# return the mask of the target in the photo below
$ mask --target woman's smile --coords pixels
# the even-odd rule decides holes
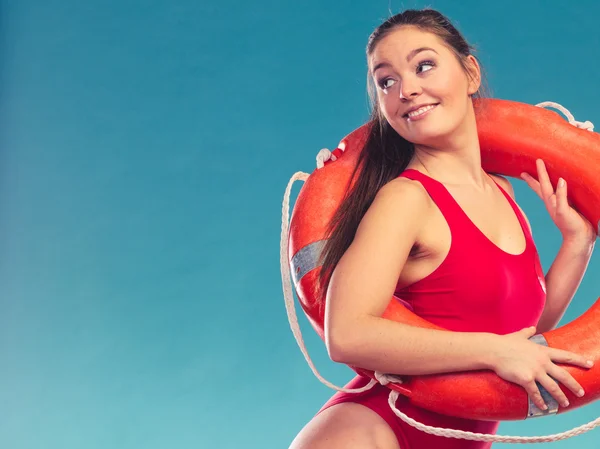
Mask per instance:
[[[432,105],[424,106],[414,111],[412,111],[405,115],[404,118],[408,121],[413,121],[420,120],[427,116],[432,110],[436,108],[438,104],[434,104]]]

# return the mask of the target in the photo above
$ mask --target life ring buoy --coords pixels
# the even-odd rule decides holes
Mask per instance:
[[[517,177],[524,171],[536,176],[535,161],[538,157],[545,161],[551,181],[555,187],[560,175],[568,182],[570,199],[579,212],[598,228],[600,224],[600,135],[573,126],[555,112],[527,104],[503,100],[476,100],[477,124],[484,171]],[[564,410],[546,392],[545,399],[549,406],[548,411],[541,411],[531,403],[525,390],[518,385],[505,381],[490,371],[465,372],[435,375],[403,377],[403,383],[389,383],[388,387],[408,397],[414,405],[440,413],[463,418],[487,420],[515,420],[572,410],[600,398],[600,367],[595,363],[593,368],[586,370],[568,365],[564,366],[583,387],[586,393],[581,399],[561,385],[571,405]],[[327,226],[348,188],[351,175],[368,134],[368,124],[360,127],[344,138],[333,152],[334,158],[310,175],[298,195],[291,219],[288,250],[292,279],[301,305],[314,329],[324,340],[324,298],[318,297],[319,255],[325,239]],[[600,298],[586,313],[567,325],[532,337],[534,342],[582,354],[597,363],[600,359]],[[442,329],[410,312],[396,298],[392,298],[382,317],[422,328]],[[373,372],[352,366],[356,372],[375,378]]]

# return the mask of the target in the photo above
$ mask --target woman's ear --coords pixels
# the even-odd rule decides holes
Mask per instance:
[[[472,54],[467,57],[467,67],[469,83],[468,86],[468,95],[470,96],[476,93],[479,89],[481,85],[481,70],[479,64],[477,60]]]

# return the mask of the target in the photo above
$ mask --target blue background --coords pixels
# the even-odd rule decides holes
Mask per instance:
[[[295,171],[312,172],[319,148],[331,147],[368,117],[364,47],[371,31],[390,14],[409,7],[433,6],[449,16],[478,50],[495,97],[531,103],[552,100],[567,106],[578,119],[600,122],[597,55],[600,6],[596,1],[460,1],[250,2],[141,1],[7,0],[0,2],[0,447],[14,449],[199,448],[284,448],[332,393],[312,375],[290,332],[284,308],[279,265],[281,202],[287,181]],[[523,182],[515,180],[516,196],[530,218],[545,270],[549,269],[561,239],[540,200]],[[501,425],[500,434],[539,435],[567,430],[599,416],[600,403],[561,416]],[[302,316],[301,321],[310,353],[324,376],[340,386],[354,375],[347,367],[330,362],[320,341]],[[595,254],[581,287],[563,322],[571,321],[591,305],[600,292],[599,257]],[[553,448],[597,448],[600,429],[568,441],[552,444]]]

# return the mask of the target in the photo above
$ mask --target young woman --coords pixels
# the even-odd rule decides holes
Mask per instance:
[[[567,186],[561,181],[555,192],[541,160],[537,162],[537,180],[524,174],[523,179],[541,196],[564,239],[560,252],[545,279],[526,218],[515,202],[510,182],[482,171],[473,100],[481,86],[481,69],[468,44],[446,17],[433,10],[409,10],[388,19],[373,32],[367,45],[368,79],[377,93],[373,95],[372,132],[361,155],[355,187],[339,209],[331,225],[332,232],[325,253],[322,282],[328,283],[325,326],[326,344],[332,360],[386,373],[417,375],[483,369],[494,370],[501,378],[521,385],[540,408],[545,406],[536,383],[540,383],[564,407],[567,399],[556,382],[582,396],[581,386],[557,362],[589,367],[580,355],[536,345],[527,338],[555,327],[577,289],[591,256],[596,234],[591,224],[567,204]],[[438,437],[419,432],[396,417],[387,404],[389,389],[380,385],[362,394],[336,393],[294,439],[291,449],[356,449],[489,448],[491,444]],[[396,406],[406,414],[425,424],[482,433],[496,433],[498,423],[454,418],[419,409],[400,396]],[[392,294],[403,300],[414,312],[453,333],[411,327],[380,318]],[[355,388],[366,385],[367,379],[358,375],[346,387]]]

